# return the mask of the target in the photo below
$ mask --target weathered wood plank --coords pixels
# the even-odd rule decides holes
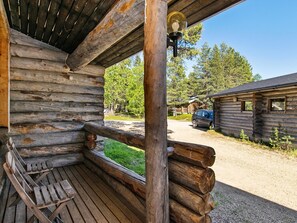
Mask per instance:
[[[72,132],[66,132],[62,134],[60,133],[49,133],[45,135],[43,134],[31,134],[17,135],[12,137],[15,144],[17,148],[37,147],[42,146],[48,146],[66,144],[79,143],[83,143],[85,139],[85,133],[82,131],[74,131]]]
[[[86,22],[93,12],[95,8],[99,6],[100,1],[96,0],[98,1],[87,1],[77,19],[73,28],[71,29],[69,34],[62,47],[64,49],[67,51],[73,44],[75,39],[80,35],[81,35],[81,31],[82,29],[86,24]]]
[[[62,22],[64,22],[63,27],[64,25],[64,28],[61,33],[60,32],[59,38],[56,44],[59,48],[63,48],[63,46],[70,33],[74,27],[75,23],[77,22],[80,15],[87,1],[88,0],[82,0],[80,1],[74,1],[73,5],[70,10],[67,16],[67,18]]]
[[[59,14],[56,21],[54,29],[49,42],[51,45],[55,45],[58,38],[61,34],[63,30],[62,29],[64,28],[64,24],[68,15],[69,11],[73,4],[73,1],[75,0],[64,0],[63,2],[62,0],[61,6],[59,12]]]
[[[84,40],[68,58],[66,62],[68,66],[70,66],[72,70],[77,70],[83,67],[91,62],[95,58],[100,54],[117,42],[124,36],[131,32],[137,27],[143,23],[144,19],[144,0],[124,0],[118,2],[107,14],[97,27],[91,32],[88,35]]]
[[[18,0],[10,0],[9,3],[10,3],[10,7],[9,7],[10,9],[12,25],[12,29],[13,28],[17,30],[20,30],[20,23],[18,9]]]
[[[80,122],[75,122],[71,121],[73,122],[56,122],[42,123],[30,124],[24,123],[26,124],[12,124],[10,127],[10,135],[27,134],[36,134],[41,133],[46,134],[44,133],[60,132],[75,131],[82,130],[84,123]]]
[[[69,169],[70,168],[64,167],[66,168],[63,168],[68,177],[68,179],[73,185],[77,191],[79,195],[83,198],[83,201],[87,208],[92,211],[92,215],[96,221],[97,222],[108,223],[107,219],[102,214],[96,206],[94,202],[92,200],[88,195],[85,190]],[[108,220],[110,220],[109,218]],[[87,222],[89,222],[88,220]]]
[[[38,12],[38,2],[40,1],[36,0],[30,0],[29,3],[28,7],[29,23],[29,35],[33,37],[35,36],[36,28],[36,23]]]
[[[0,107],[0,126],[8,127],[9,123],[9,74],[10,68],[9,70],[10,65],[9,64],[10,60],[9,47],[9,26],[5,11],[5,9],[2,0],[0,3],[0,39],[1,37],[0,46],[0,59],[1,63],[0,70],[0,102],[1,100]]]
[[[106,172],[114,177],[124,185],[128,188],[133,191],[138,195],[142,197],[145,197],[145,187],[144,178],[132,172],[128,169],[124,167],[120,166],[112,160],[106,157],[102,152],[94,151],[84,150],[84,155],[93,162]]]
[[[91,102],[98,103],[103,103],[103,96],[93,95],[72,94],[58,93],[37,92],[28,92],[16,91],[12,91],[10,92],[11,100],[16,101],[46,101],[67,102],[88,102],[93,103]]]
[[[22,58],[16,57],[12,57],[11,60],[11,67],[15,68],[26,69],[41,70],[45,71],[60,72],[68,73],[70,70],[64,63],[53,61],[46,60],[40,59]]]
[[[202,195],[189,190],[187,188],[170,181],[169,184],[169,189],[170,197],[181,204],[194,212],[199,214],[202,215],[209,212],[214,208],[214,204],[213,199],[212,199],[210,194]]]
[[[78,164],[83,162],[84,158],[82,153],[72,153],[74,154],[69,154],[53,156],[42,157],[34,158],[28,158],[27,157],[26,162],[31,163],[29,162],[43,161],[48,161],[50,158],[53,164],[53,168],[54,166],[55,168],[65,166]]]
[[[210,193],[215,184],[215,175],[213,170],[209,168],[204,169],[199,167],[184,163],[172,160],[170,160],[169,165],[169,179],[182,185],[184,185],[199,193],[204,194]]]
[[[27,81],[31,81],[47,83],[52,83],[69,85],[74,86],[72,85],[85,86],[92,86],[103,87],[104,83],[104,78],[99,76],[97,76],[99,77],[82,74],[68,73],[68,74],[49,71],[28,70],[11,68],[10,75],[11,80]]]
[[[34,92],[44,92],[49,93],[53,92],[58,93],[68,93],[87,94],[98,95],[102,96],[105,90],[101,87],[87,86],[76,86],[74,87],[70,85],[57,84],[51,83],[34,82],[22,81],[11,81],[10,86],[11,90],[18,91],[27,92],[25,91]]]
[[[101,103],[88,103],[66,102],[41,102],[27,101],[23,103],[22,104],[16,101],[11,101],[10,106],[10,111],[13,112],[30,112],[41,111],[46,112],[44,111],[65,112],[96,112],[103,113],[103,104]]]
[[[70,52],[73,52],[74,50],[79,44],[88,34],[89,32],[93,30],[96,26],[102,19],[110,9],[116,1],[117,0],[108,0],[110,1],[101,0],[98,6],[97,6],[92,14],[88,19],[85,26],[83,26],[80,32],[80,35],[76,37],[76,38],[72,45],[69,49]]]
[[[174,222],[178,222],[197,223],[205,223],[205,215],[201,216],[193,212],[181,205],[177,202],[172,199],[170,199],[170,217]]]
[[[82,143],[77,143],[73,144],[68,144],[53,146],[44,146],[36,147],[24,148],[20,148],[18,149],[21,156],[26,158],[33,157],[45,156],[49,156],[53,154],[58,155],[62,155],[70,153],[78,153],[82,151],[84,147],[84,144]]]
[[[60,7],[61,1],[51,1],[50,7],[48,11],[47,22],[46,20],[46,25],[42,39],[42,41],[47,43],[49,40],[52,33],[52,30],[55,23],[57,16],[58,11],[59,13],[59,9]]]
[[[91,162],[90,161],[85,159],[84,161],[85,165],[89,168],[100,177],[100,179],[107,183],[110,187],[116,191],[125,198],[127,204],[128,202],[130,209],[132,208],[139,217],[144,220],[145,218],[145,204],[144,200],[140,197],[135,195],[134,191],[132,191],[126,187],[121,183],[113,178],[111,175],[107,174]],[[94,174],[92,179],[96,179],[97,177],[96,178]]]
[[[21,25],[21,29],[22,33],[27,33],[28,29],[28,0],[22,0],[24,1],[20,1],[20,15]]]
[[[126,171],[125,168],[115,163],[110,166],[110,161],[103,154],[98,156],[98,152],[94,153],[86,150],[84,152],[87,159],[84,160],[84,163],[92,170],[96,173],[103,179],[113,188],[117,191],[121,191],[120,187],[121,189],[125,184],[126,189],[120,193],[126,196],[124,197],[131,201],[134,199],[139,200],[138,196],[145,198],[145,194],[142,192],[138,192],[145,190],[143,184],[145,184],[145,179],[141,177],[135,179],[133,171]],[[174,199],[183,205],[186,209],[199,215],[203,215],[210,212],[213,208],[214,203],[210,194],[203,195],[197,193],[192,190],[189,190],[187,186],[182,186],[170,181],[170,186],[169,190],[171,199]],[[117,174],[117,170],[123,171],[122,175]],[[127,191],[124,191],[128,189],[134,193]],[[193,183],[197,179],[192,179]],[[135,200],[132,202],[136,204]]]
[[[85,122],[92,121],[102,121],[103,119],[103,114],[99,112],[93,113],[84,113],[64,112],[32,112],[30,113],[12,113],[11,116],[11,124],[28,123],[36,123],[54,121],[52,122],[59,121],[82,121],[80,122],[87,121]]]
[[[53,50],[57,51],[61,51],[61,50],[57,48],[40,41],[32,38],[24,34],[13,29],[10,29],[10,35],[11,37],[10,42],[14,44],[30,46],[35,47],[39,47]]]
[[[39,40],[41,40],[43,35],[44,29],[44,27],[46,20],[48,12],[48,8],[50,3],[50,0],[43,0],[39,2],[41,3],[40,4],[38,12],[38,20],[36,30],[36,38]]]
[[[114,187],[106,185],[103,181],[104,177],[97,177],[101,175],[96,175],[88,169],[84,165],[81,165],[73,167],[74,171],[72,172],[75,174],[80,174],[80,177],[86,181],[91,188],[96,194],[105,204],[119,220],[120,222],[124,222],[128,221],[129,218],[133,219],[134,213],[127,207],[126,203],[122,203],[119,199],[118,201],[118,195],[117,195],[110,189],[113,188],[114,190]],[[116,181],[106,174],[105,175],[114,182],[118,184],[120,188],[124,188],[124,190],[127,190],[123,185]],[[119,194],[123,194],[120,189],[116,189],[116,190]],[[138,200],[135,201],[137,202],[131,202],[131,206],[137,204]],[[113,200],[117,200],[116,205],[113,201]],[[100,174],[101,173],[105,174],[101,170]],[[94,165],[92,164],[88,161],[90,165]],[[135,195],[131,192],[133,196]]]
[[[11,56],[26,58],[40,59],[42,57],[43,60],[47,60],[61,62],[65,62],[68,55],[67,53],[60,51],[53,50],[45,48],[40,47],[24,46],[26,45],[11,44],[11,46],[10,50]]]
[[[174,153],[170,158],[179,160],[196,165],[204,167],[211,166],[214,164],[215,158],[215,152],[213,148],[207,146],[189,143],[167,140],[167,147],[171,147],[175,148]],[[91,133],[110,138],[119,141],[128,145],[134,146],[141,149],[144,149],[144,136],[112,128],[98,125],[93,123],[86,123],[84,128]]]

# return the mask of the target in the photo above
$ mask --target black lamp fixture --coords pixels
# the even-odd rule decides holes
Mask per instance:
[[[184,30],[186,29],[187,25],[187,23],[186,18],[184,14],[180,12],[175,11],[170,13],[169,13],[167,17],[167,47],[170,46],[174,47],[173,48],[173,56],[177,58],[178,40],[180,40],[182,38]]]

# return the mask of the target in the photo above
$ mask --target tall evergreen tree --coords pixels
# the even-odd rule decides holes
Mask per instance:
[[[179,42],[179,46],[178,57],[174,58],[172,54],[171,48],[168,52],[167,75],[167,103],[175,107],[188,102],[189,98],[187,87],[187,79],[185,69],[185,60],[195,58],[198,54],[198,50],[196,45],[201,36],[202,28],[202,23],[192,27],[186,30],[184,34],[183,39]]]
[[[211,49],[206,42],[201,49],[200,55],[197,60],[197,64],[193,67],[194,71],[190,73],[188,82],[189,88],[189,94],[197,96],[199,97],[201,103],[205,104],[206,106],[211,107],[212,103],[206,96],[210,94],[216,93],[225,89],[230,88],[246,83],[253,81],[254,79],[252,72],[252,68],[246,58],[241,55],[231,47],[223,43],[219,46],[215,45]]]

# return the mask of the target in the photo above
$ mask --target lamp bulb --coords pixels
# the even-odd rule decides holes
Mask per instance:
[[[179,21],[176,21],[172,23],[172,28],[174,32],[178,32],[178,30],[180,26],[178,22]]]

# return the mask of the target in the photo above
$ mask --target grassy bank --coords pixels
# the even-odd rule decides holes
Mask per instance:
[[[145,174],[145,155],[143,150],[138,149],[134,147],[131,147],[119,142],[110,139],[106,139],[104,142],[105,145],[104,150],[105,155],[116,162],[140,175],[144,176]]]
[[[168,116],[168,119],[182,121],[191,121],[192,119],[192,114],[180,114],[182,115],[172,116]]]
[[[104,115],[104,120],[110,120],[125,121],[144,121],[144,119],[142,118],[128,116],[122,115],[106,115],[105,117]]]

